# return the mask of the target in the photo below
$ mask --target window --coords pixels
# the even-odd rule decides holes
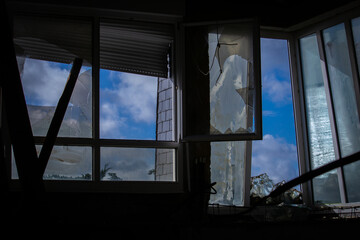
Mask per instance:
[[[197,144],[202,144],[200,148],[203,155],[198,159],[206,159],[210,169],[209,176],[211,183],[216,183],[213,187],[217,194],[211,194],[209,202],[214,204],[243,206],[249,204],[249,183],[250,175],[251,143],[245,140],[261,139],[262,135],[261,112],[261,90],[259,72],[260,57],[259,48],[260,44],[259,37],[259,28],[256,22],[251,20],[237,22],[206,24],[189,24],[186,29],[186,62],[187,70],[185,91],[186,97],[185,137],[183,141],[188,142],[188,148],[196,148]]]
[[[273,187],[274,185],[283,181],[289,181],[299,175],[294,113],[293,109],[292,82],[290,71],[288,40],[282,36],[272,36],[272,38],[261,38],[261,62],[262,84],[262,93],[263,135],[263,140],[259,141],[252,141],[252,147],[251,172],[253,179],[269,178],[269,188]],[[262,34],[266,36],[266,32]]]
[[[43,177],[46,180],[78,180],[75,182],[101,182],[105,184],[111,182],[161,182],[179,183],[178,152],[179,143],[176,129],[177,123],[177,111],[173,56],[175,27],[171,24],[93,17],[48,17],[40,15],[14,16],[14,39],[18,64],[37,151],[39,156],[60,98],[66,85],[75,58],[81,58],[83,62],[54,146]],[[13,156],[12,179],[18,179],[15,162]]]
[[[315,31],[309,32],[298,37],[298,43],[300,55],[302,85],[306,125],[306,138],[309,151],[308,157],[310,164],[310,169],[314,169],[332,161],[359,151],[360,141],[359,100],[358,70],[356,60],[358,56],[357,37],[358,18],[349,19],[345,17],[340,21],[330,23],[325,27],[320,27]],[[359,162],[355,162],[317,177],[312,180],[313,201],[327,203],[337,203],[356,202],[360,201],[358,178],[356,173],[359,169]]]

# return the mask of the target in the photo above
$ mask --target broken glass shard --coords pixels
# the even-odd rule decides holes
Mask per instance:
[[[208,36],[209,46],[208,52],[209,56],[210,92],[210,134],[224,134],[247,133],[253,132],[253,113],[254,101],[252,68],[253,64],[252,47],[252,38],[249,30],[239,25],[227,25],[220,28],[217,25],[216,30],[210,32]]]

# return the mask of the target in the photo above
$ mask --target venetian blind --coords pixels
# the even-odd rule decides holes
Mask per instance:
[[[84,59],[84,65],[90,65],[92,62],[92,25],[91,21],[85,21],[76,19],[39,17],[29,16],[17,16],[14,20],[14,41],[17,54],[32,58],[50,61],[69,63],[73,61],[76,57]]]
[[[100,64],[101,68],[106,69],[154,76],[163,77],[167,77],[168,73],[168,57],[170,45],[173,40],[173,30],[171,25],[153,23],[130,21],[120,21],[102,20],[100,23]]]

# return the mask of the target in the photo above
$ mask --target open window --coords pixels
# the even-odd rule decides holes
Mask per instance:
[[[210,173],[205,173],[216,191],[210,198],[210,203],[241,206],[248,205],[251,156],[251,141],[246,140],[262,139],[261,106],[260,59],[260,48],[259,27],[255,20],[243,20],[245,21],[190,24],[186,25],[186,59],[185,110],[184,141],[188,143],[188,148],[200,148],[203,155],[197,159],[209,165]]]

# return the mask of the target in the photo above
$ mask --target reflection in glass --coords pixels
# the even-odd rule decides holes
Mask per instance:
[[[360,168],[360,161],[358,161],[353,163],[346,165],[343,167],[344,171],[344,175],[348,200],[350,202],[360,202],[360,190],[359,192],[360,186],[360,176],[359,172]]]
[[[140,148],[131,148],[109,147],[101,147],[101,164],[100,179],[108,181],[175,181],[175,150],[171,149]]]
[[[335,160],[335,156],[332,137],[329,115],[322,73],[319,53],[316,35],[314,34],[300,39],[300,47],[302,70],[303,83],[304,89],[307,126],[309,147],[311,164],[311,168],[314,169]],[[320,176],[313,180],[314,197],[315,201],[330,202],[339,202],[340,198],[339,187],[337,183],[337,176],[336,172],[330,172]]]
[[[341,155],[343,157],[360,151],[360,125],[359,116],[357,110],[357,104],[355,95],[349,54],[344,24],[339,24],[323,31],[324,43],[328,70],[330,82],[335,114],[340,145]]]
[[[352,27],[353,37],[355,48],[357,63],[359,71],[360,74],[360,17],[359,17],[357,18],[356,18],[351,21]]]

